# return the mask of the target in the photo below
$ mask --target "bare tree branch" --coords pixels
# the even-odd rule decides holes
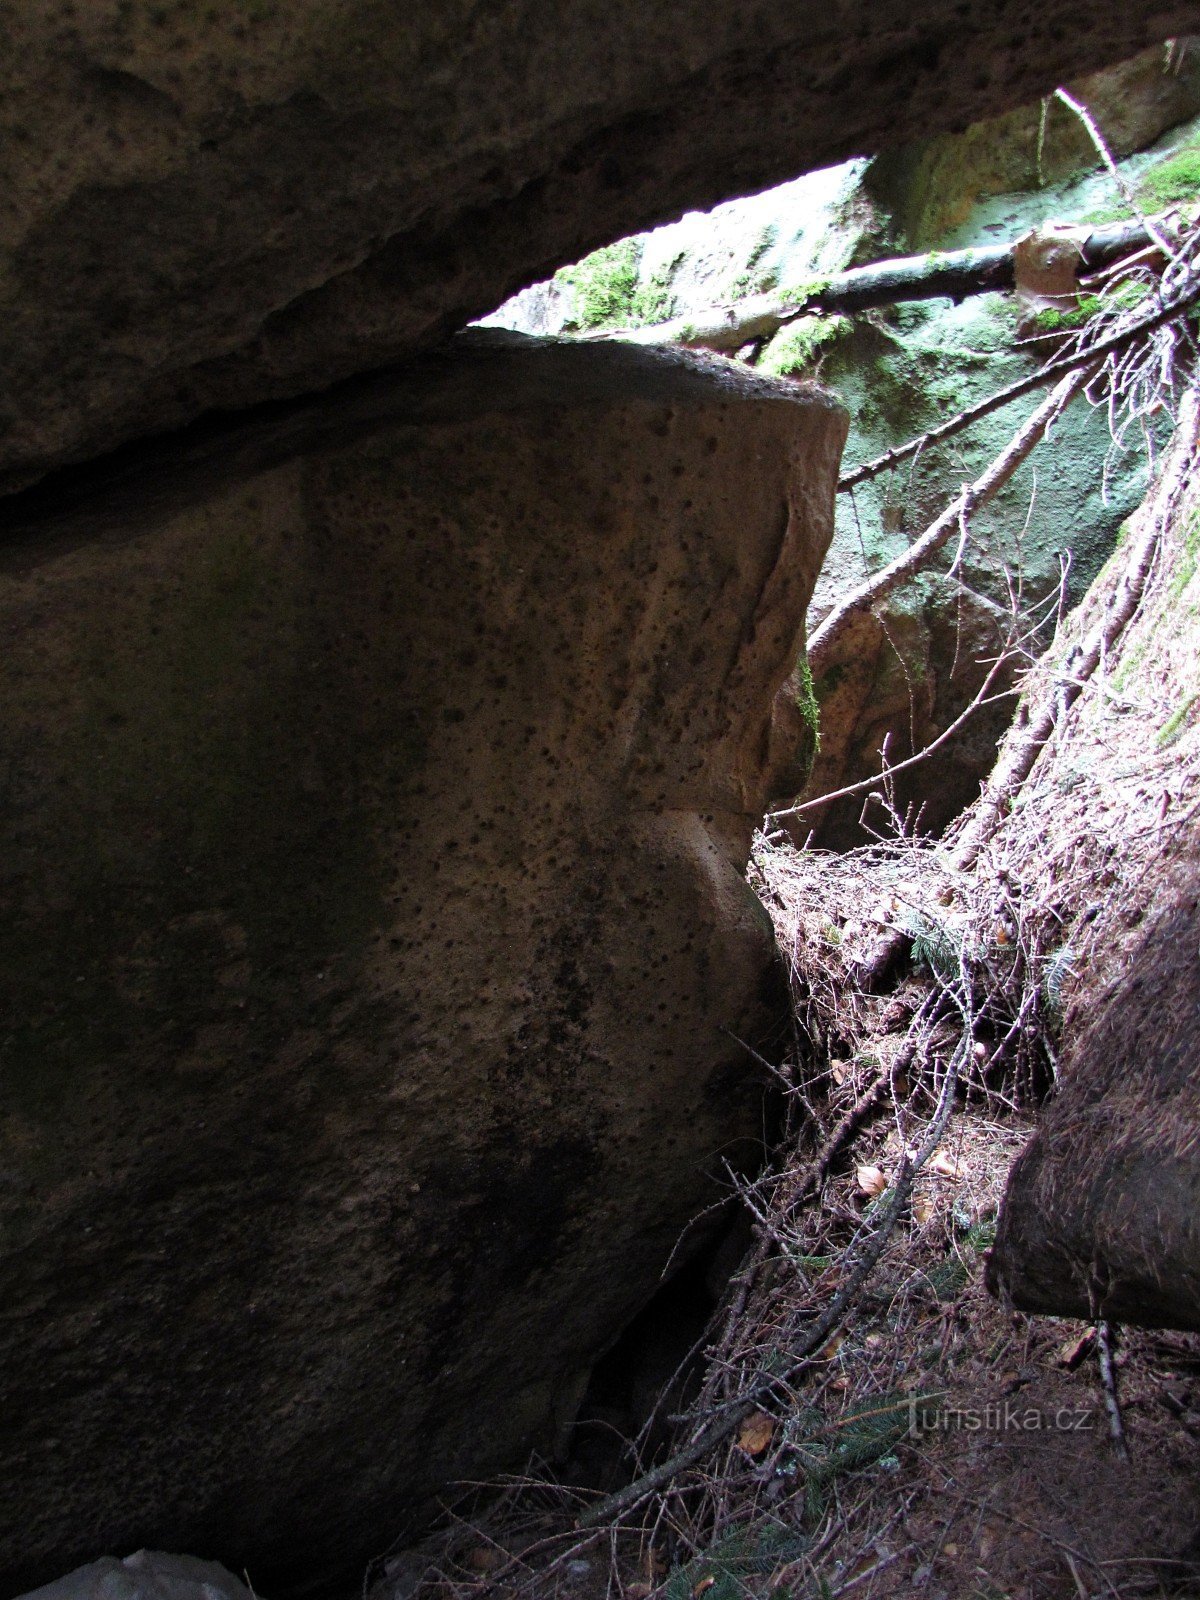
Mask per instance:
[[[819,678],[829,665],[831,654],[855,618],[867,611],[924,566],[969,516],[997,493],[1045,435],[1053,421],[1088,382],[1098,365],[1093,351],[1091,362],[1068,373],[981,476],[957,497],[907,550],[838,603],[827,615],[809,638],[808,663],[814,678]]]
[[[1145,317],[1127,321],[1114,333],[1068,355],[1054,359],[1035,371],[925,433],[844,474],[838,480],[838,492],[843,492],[962,430],[984,417],[1067,373],[1126,349],[1147,335],[1175,321],[1200,300],[1200,278],[1186,281],[1183,289]]]
[[[1096,626],[1038,686],[1035,695],[1022,705],[983,793],[953,843],[952,862],[959,871],[971,865],[996,830],[1005,810],[1032,770],[1036,760],[1065,715],[1136,612],[1154,563],[1161,537],[1190,478],[1200,437],[1200,400],[1192,389],[1184,398],[1171,457],[1152,498],[1139,515],[1141,526],[1134,537],[1121,579]]]
[[[649,344],[668,343],[729,353],[754,340],[764,340],[800,317],[814,314],[853,313],[881,306],[933,298],[948,298],[958,301],[974,295],[1012,289],[1015,284],[1015,251],[1018,240],[1002,244],[888,260],[840,272],[815,284],[802,296],[758,295],[646,327],[597,332],[586,336]],[[1081,270],[1096,271],[1159,241],[1159,233],[1145,220],[1079,230],[1077,239]]]
[[[991,665],[984,681],[972,699],[952,722],[936,737],[915,754],[888,767],[885,775],[890,778],[923,761],[954,736],[983,705],[1013,696],[1017,691],[1011,689],[989,696],[988,691],[1008,658],[1001,653]],[[771,810],[767,815],[771,822],[794,816],[879,787],[883,775],[875,775],[786,808]]]
[[[1175,252],[1153,220],[1142,213],[1132,189],[1123,176],[1096,122],[1088,108],[1060,86],[1055,92],[1055,97],[1072,111],[1083,124],[1122,199],[1154,243],[1171,262],[1176,259]]]

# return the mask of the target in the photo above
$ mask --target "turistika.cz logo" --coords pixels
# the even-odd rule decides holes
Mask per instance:
[[[938,1431],[989,1432],[1091,1432],[1095,1426],[1095,1412],[1086,1408],[1062,1407],[1046,1410],[1011,1400],[991,1402],[976,1406],[951,1406],[934,1404],[914,1396],[909,1405],[909,1436]]]

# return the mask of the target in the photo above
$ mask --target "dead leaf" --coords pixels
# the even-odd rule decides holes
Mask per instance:
[[[870,1196],[877,1196],[883,1193],[888,1186],[888,1179],[884,1171],[880,1167],[872,1165],[861,1165],[856,1168],[856,1178],[860,1193]]]
[[[700,1580],[693,1588],[691,1592],[693,1600],[698,1600],[715,1584],[716,1580],[714,1576],[708,1575]]]
[[[765,1451],[773,1438],[774,1420],[764,1412],[757,1410],[749,1415],[742,1424],[736,1439],[738,1447],[751,1457],[757,1457]]]
[[[845,1337],[844,1333],[839,1332],[832,1335],[818,1353],[819,1358],[826,1359],[833,1359],[841,1349]]]
[[[1016,297],[1022,324],[1032,320],[1037,312],[1047,310],[1069,311],[1078,305],[1077,271],[1082,261],[1079,232],[1050,222],[1040,229],[1034,230],[1015,243],[1013,254]]]
[[[849,1075],[847,1067],[843,1064],[835,1061],[831,1065],[831,1073],[837,1086],[842,1086],[846,1081]]]
[[[939,1150],[934,1155],[929,1164],[929,1170],[936,1175],[955,1181],[963,1177],[963,1171],[957,1160],[944,1150]]]
[[[933,1214],[935,1208],[932,1200],[926,1196],[918,1196],[913,1203],[913,1217],[919,1226],[924,1226]]]

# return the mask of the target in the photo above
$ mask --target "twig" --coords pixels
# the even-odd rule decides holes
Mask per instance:
[[[793,1209],[824,1182],[830,1166],[881,1097],[896,1071],[903,1070],[898,1056],[896,1062],[879,1073],[868,1088],[845,1113],[788,1193],[788,1210]],[[735,1327],[743,1314],[755,1276],[769,1255],[771,1246],[780,1242],[774,1230],[760,1224],[758,1243],[734,1281],[737,1288],[724,1319],[723,1333],[716,1346],[719,1351],[727,1347]]]
[[[1055,92],[1055,97],[1076,115],[1083,124],[1122,198],[1153,242],[1171,262],[1177,261],[1176,253],[1152,220],[1144,214],[1138,205],[1132,189],[1123,177],[1099,128],[1088,108],[1060,86]]]
[[[874,605],[927,563],[960,525],[961,518],[989,501],[1008,481],[1046,433],[1062,411],[1085,386],[1100,365],[1093,350],[1087,363],[1075,365],[974,483],[966,487],[908,549],[875,574],[831,610],[813,633],[808,644],[808,664],[814,678],[820,678],[835,646],[856,617]]]
[[[874,1577],[902,1556],[908,1553],[914,1546],[910,1545],[883,1556],[870,1567],[853,1575],[838,1587],[828,1592],[832,1600],[846,1593],[863,1582]]]
[[[946,1068],[938,1104],[921,1147],[910,1161],[906,1153],[898,1170],[889,1203],[857,1263],[823,1313],[808,1329],[790,1354],[787,1366],[780,1372],[762,1374],[734,1405],[708,1423],[693,1441],[663,1463],[583,1512],[576,1522],[580,1529],[591,1528],[621,1516],[703,1459],[717,1445],[726,1440],[775,1386],[792,1381],[830,1336],[872,1272],[901,1213],[908,1202],[914,1180],[937,1146],[953,1105],[960,1052],[955,1052]]]
[[[1063,1557],[1081,1600],[1089,1600],[1089,1592],[1082,1579],[1074,1556],[1068,1551],[1063,1551]]]
[[[1010,697],[1019,691],[1012,689],[1003,691],[993,696],[988,696],[987,692],[1008,658],[1005,653],[995,660],[979,690],[959,715],[935,738],[914,755],[886,767],[886,774],[889,778],[920,763],[955,735],[974,713],[985,704]],[[784,809],[774,810],[767,814],[770,821],[799,815],[807,811],[877,787],[881,780],[881,775],[875,775]]]
[[[1117,1395],[1113,1362],[1110,1324],[1102,1319],[1096,1322],[1096,1345],[1101,1383],[1103,1389],[1110,1433],[1115,1452],[1120,1460],[1127,1463],[1130,1458]]]

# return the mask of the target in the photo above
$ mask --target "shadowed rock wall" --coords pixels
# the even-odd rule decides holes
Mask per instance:
[[[715,1193],[722,1160],[752,1154],[762,1126],[755,1070],[743,1048],[775,1020],[770,926],[741,873],[767,793],[771,698],[790,665],[827,538],[845,416],[829,398],[675,354],[557,347],[501,335],[472,337],[408,374],[178,446],[77,487],[76,513],[30,495],[0,564],[0,669],[5,707],[0,965],[7,1030],[0,1055],[0,1590],[9,1594],[99,1552],[154,1544],[216,1553],[270,1591],[360,1563],[392,1542],[409,1507],[454,1478],[512,1464],[570,1420],[592,1361],[655,1287],[682,1230]]]
[[[1197,1330],[1200,1326],[1200,1163],[1197,1159],[1200,1049],[1197,1042],[1200,874],[1193,849],[1188,860],[1170,863],[1177,886],[1134,950],[1128,971],[1068,1042],[1062,1090],[1042,1119],[1035,1137],[1013,1167],[989,1268],[989,1285],[1029,1311]],[[1151,869],[1158,878],[1168,864],[1157,859]]]
[[[1057,1003],[1064,1008],[1057,1086],[1010,1175],[988,1266],[988,1286],[1028,1311],[1200,1330],[1200,921],[1200,698],[1195,689],[1200,586],[1200,402],[1193,385],[1179,401],[1176,432],[1147,501],[1131,521],[1127,550],[1153,531],[1154,564],[1136,612],[1042,754],[1027,785],[1000,826],[1034,842],[1043,884],[1052,873],[1060,889]],[[1055,672],[1098,620],[1118,614],[1133,561],[1123,550],[1112,559],[1059,640]],[[1050,965],[1042,982],[1055,994]]]
[[[216,0],[98,0],[54,6],[0,1],[0,485],[26,482],[54,464],[98,453],[121,439],[183,422],[208,409],[303,393],[395,358],[498,305],[508,293],[606,241],[834,160],[969,123],[1200,23],[1196,0],[1167,0],[1155,10],[1094,0],[922,0],[922,4],[764,0],[749,9],[689,0],[596,6],[589,0],[448,0],[404,10],[387,0]]]

